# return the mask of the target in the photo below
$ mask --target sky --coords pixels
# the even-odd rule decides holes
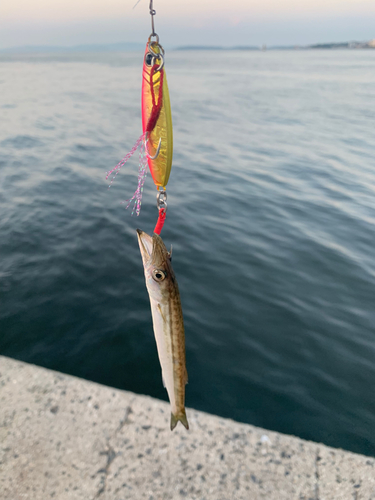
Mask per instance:
[[[167,48],[185,45],[221,45],[225,46],[248,45],[305,45],[315,43],[349,41],[353,40],[364,41],[375,38],[375,0],[185,0],[154,0],[155,18],[155,30],[160,36],[161,43]],[[136,0],[0,0],[0,48],[30,45],[49,45],[70,46],[82,44],[107,44],[123,42],[143,42],[151,32],[149,9],[149,0],[141,0],[133,10]]]

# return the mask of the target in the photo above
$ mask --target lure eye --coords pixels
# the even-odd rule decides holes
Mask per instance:
[[[148,52],[145,57],[145,62],[147,66],[151,66],[152,64],[153,55],[152,54]]]
[[[163,271],[158,269],[154,269],[152,273],[153,279],[158,282],[159,282],[163,281],[166,277],[166,273]]]

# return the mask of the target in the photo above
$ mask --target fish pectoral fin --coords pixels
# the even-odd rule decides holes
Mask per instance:
[[[158,303],[157,306],[157,308],[161,315],[164,322],[165,322],[165,318],[162,311],[161,305]]]

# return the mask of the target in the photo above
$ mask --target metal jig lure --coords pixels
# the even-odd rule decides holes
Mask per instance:
[[[154,21],[155,11],[153,7],[153,0],[150,0],[149,7],[152,31],[147,42],[144,57],[142,76],[142,124],[143,132],[129,153],[106,175],[106,180],[114,173],[109,188],[122,167],[136,151],[140,147],[139,160],[138,186],[132,197],[127,201],[127,209],[134,199],[132,215],[135,211],[138,216],[140,212],[142,195],[148,166],[157,190],[157,205],[159,212],[159,217],[155,232],[159,233],[164,222],[167,206],[166,186],[171,172],[173,152],[173,138],[171,109],[166,74],[164,66],[165,62],[164,57],[165,52],[159,41],[159,35],[155,32]]]

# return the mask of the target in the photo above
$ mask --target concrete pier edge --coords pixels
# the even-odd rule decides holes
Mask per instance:
[[[0,499],[5,500],[95,500],[167,500],[171,499],[198,500],[293,500],[375,500],[375,459],[248,425],[189,409],[187,411],[190,427],[189,432],[179,425],[172,434],[169,428],[170,411],[168,404],[149,397],[115,389],[0,356]]]

